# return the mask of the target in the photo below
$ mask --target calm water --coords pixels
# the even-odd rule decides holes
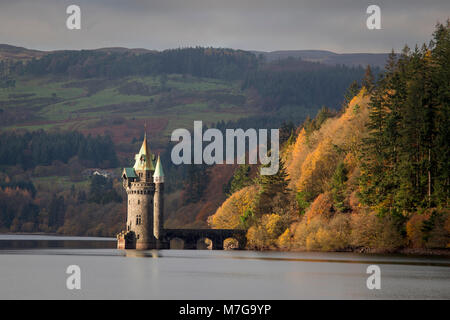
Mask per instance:
[[[295,253],[273,252],[177,250],[146,251],[142,252],[118,250],[114,249],[116,239],[64,237],[0,235],[0,299],[142,299],[354,299],[450,299],[450,258],[408,257],[402,256],[366,255],[346,253]],[[373,263],[381,268],[381,290],[368,290],[366,286],[366,268]],[[67,290],[66,285],[66,270],[69,265],[78,265],[81,269],[81,290]]]

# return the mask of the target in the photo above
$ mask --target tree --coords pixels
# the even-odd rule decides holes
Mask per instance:
[[[363,203],[394,214],[405,211],[411,212],[418,208],[428,208],[448,205],[449,191],[449,141],[448,137],[449,117],[450,57],[450,34],[449,21],[446,26],[438,24],[434,38],[429,46],[423,45],[420,50],[417,46],[412,53],[408,47],[404,48],[402,54],[397,57],[392,53],[389,57],[385,72],[375,88],[371,97],[369,123],[368,121],[369,136],[364,142],[362,157],[360,188]]]
[[[48,223],[50,228],[54,230],[63,225],[64,223],[65,206],[64,197],[60,196],[53,195],[49,208],[49,221]]]
[[[344,95],[344,101],[342,106],[343,108],[343,110],[345,110],[352,99],[357,95],[360,90],[360,87],[357,81],[355,79],[347,89],[346,93]]]
[[[120,202],[123,200],[113,187],[112,180],[105,177],[101,175],[95,174],[91,177],[89,195],[89,202],[95,202],[101,204],[105,204],[111,202]]]
[[[364,77],[362,81],[362,86],[366,88],[368,92],[371,92],[373,88],[375,80],[374,79],[374,78],[370,65],[366,65],[368,66],[366,67]]]
[[[280,202],[281,206],[286,205],[288,201],[287,197],[289,190],[288,186],[289,182],[288,176],[285,167],[283,160],[279,159],[279,169],[277,173],[273,175],[260,175],[258,181],[260,191],[257,197],[256,203],[255,214],[259,214],[259,215],[272,213],[273,208],[278,205],[276,201]]]
[[[183,201],[185,204],[198,202],[202,197],[207,187],[209,182],[209,178],[207,170],[205,165],[197,165],[191,164],[188,168],[187,176],[185,180],[183,195]]]
[[[285,122],[281,125],[280,129],[279,140],[280,145],[289,140],[289,139],[293,134],[295,130],[295,126],[292,121],[288,121],[290,122]]]
[[[229,193],[232,194],[251,184],[250,171],[250,166],[247,164],[241,164],[237,169],[234,174],[232,179]]]
[[[344,163],[340,162],[337,167],[335,172],[332,177],[331,182],[331,190],[333,198],[334,206],[339,212],[344,212],[349,209],[346,203],[346,183],[348,179],[348,171]]]

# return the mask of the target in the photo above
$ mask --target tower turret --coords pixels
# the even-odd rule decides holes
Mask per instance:
[[[161,239],[161,234],[163,227],[164,198],[164,174],[161,161],[159,155],[157,161],[153,177],[153,181],[155,185],[154,204],[154,226],[153,233],[158,242],[158,244]]]

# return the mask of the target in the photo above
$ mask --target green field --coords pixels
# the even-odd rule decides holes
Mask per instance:
[[[63,190],[67,190],[74,186],[76,190],[82,189],[86,189],[89,184],[89,180],[87,179],[75,182],[68,176],[48,176],[44,177],[33,177],[32,180],[37,189],[42,190],[42,189],[47,190],[56,190],[54,189]]]
[[[5,123],[0,123],[0,130],[7,130],[19,128],[30,130],[46,129],[79,130],[89,132],[102,126],[102,120],[106,130],[115,130],[118,121],[127,126],[133,126],[133,121],[145,121],[166,122],[165,128],[154,129],[159,132],[159,138],[168,136],[173,129],[181,127],[191,128],[193,120],[202,120],[206,125],[223,120],[235,120],[256,113],[246,106],[246,96],[240,89],[240,84],[236,82],[205,78],[199,78],[174,74],[163,78],[158,76],[130,77],[112,80],[108,79],[95,79],[39,78],[21,77],[17,79],[15,88],[0,88],[0,109],[13,118]]]

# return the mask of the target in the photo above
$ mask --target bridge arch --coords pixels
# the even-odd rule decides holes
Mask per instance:
[[[238,237],[229,237],[223,240],[223,249],[226,250],[232,250],[239,249],[240,247],[239,239],[236,238]]]
[[[213,248],[213,242],[210,238],[206,237],[202,237],[197,240],[196,247],[199,250],[212,250]]]
[[[183,239],[178,237],[174,237],[169,240],[169,248],[172,249],[176,249],[181,250],[185,248],[185,244]]]

